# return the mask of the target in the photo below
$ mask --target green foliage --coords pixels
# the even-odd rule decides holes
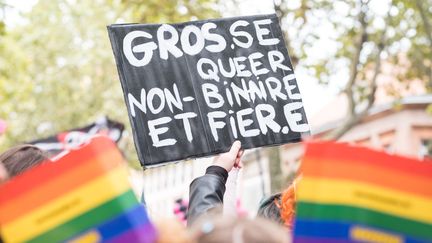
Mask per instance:
[[[432,104],[428,106],[427,109],[427,113],[431,115],[432,115]]]
[[[4,35],[5,33],[6,28],[5,30],[6,25],[5,27],[3,12],[4,14],[6,7],[6,3],[5,5],[4,1],[0,1],[0,37]]]
[[[4,37],[0,37],[0,118],[8,122],[8,130],[0,139],[0,151],[15,144],[47,136],[93,122],[100,116],[106,115],[125,124],[127,132],[121,145],[128,160],[138,167],[137,159],[131,136],[129,123],[116,68],[106,28],[107,25],[118,22],[145,22],[185,21],[194,18],[216,17],[217,13],[211,9],[210,1],[200,0],[201,4],[192,4],[192,1],[127,1],[123,2],[106,0],[55,1],[39,0],[30,12],[23,17],[26,23],[9,30]],[[182,15],[178,12],[179,4],[183,4],[188,11]]]
[[[162,23],[183,22],[193,20],[211,18],[219,17],[219,13],[215,10],[218,8],[218,0],[148,0],[144,1],[140,0],[136,0],[132,1],[128,0],[122,0],[122,2],[125,6],[125,10],[137,21],[141,23]]]
[[[428,34],[428,25],[425,20],[429,22],[429,29],[432,24],[432,0],[402,0],[384,1],[352,0],[348,1],[342,0],[326,1],[306,0],[290,1],[282,0],[279,7],[285,15],[281,22],[289,37],[291,53],[298,58],[301,65],[322,84],[332,84],[339,83],[339,88],[346,83],[346,79],[340,79],[340,77],[348,77],[347,73],[340,73],[348,68],[354,60],[356,49],[356,41],[361,35],[361,25],[359,21],[360,8],[362,4],[366,6],[366,32],[364,36],[365,40],[361,53],[358,67],[357,80],[354,84],[359,97],[364,97],[364,93],[370,90],[363,90],[371,80],[370,74],[375,64],[381,35],[385,33],[384,49],[382,53],[385,62],[405,70],[395,77],[402,82],[408,82],[414,79],[421,79],[427,87],[432,87],[432,40]],[[322,38],[331,40],[328,49],[314,49]],[[316,51],[326,53],[326,55],[312,55]],[[386,21],[387,14],[386,9],[390,10],[389,21]],[[376,6],[384,6],[390,6],[378,10]],[[326,29],[326,34],[321,30]],[[422,10],[425,18],[422,18]]]

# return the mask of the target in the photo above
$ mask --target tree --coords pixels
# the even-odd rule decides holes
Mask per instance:
[[[168,0],[164,1],[156,0],[138,0],[132,1],[126,0],[122,0],[126,11],[137,21],[141,23],[162,23],[183,22],[193,20],[212,18],[220,17],[219,8],[219,2],[216,0]]]
[[[99,6],[96,2],[88,1],[80,1],[79,5],[73,5],[66,1],[56,3],[41,0],[37,3],[29,14],[23,17],[29,22],[12,30],[8,34],[8,39],[16,45],[16,49],[10,51],[12,55],[19,55],[21,66],[18,70],[15,63],[5,59],[11,66],[9,76],[4,84],[1,116],[7,118],[11,127],[6,135],[6,146],[48,135],[88,123],[104,112],[116,119],[120,119],[124,121],[121,109],[109,109],[110,105],[120,106],[121,93],[115,79],[116,72],[111,67],[113,63],[105,31],[105,25],[115,20],[116,13],[107,4]],[[10,43],[5,46],[10,47]]]
[[[153,22],[180,21],[217,16],[217,12],[208,8],[212,1],[200,0],[201,5],[193,5],[191,1],[117,1],[105,0],[59,1],[39,0],[30,12],[23,16],[25,24],[10,29],[5,37],[0,40],[0,117],[8,122],[9,126],[5,135],[0,137],[0,150],[21,142],[29,141],[93,122],[100,116],[106,115],[127,125],[126,131],[131,131],[115,63],[108,37],[106,26],[118,22],[132,22],[149,21]],[[126,133],[122,147],[128,160],[138,165],[136,154],[130,133]],[[184,7],[187,11],[170,12]]]
[[[0,36],[1,36],[5,34],[5,24],[4,22],[5,10],[7,7],[6,3],[3,2],[5,1],[0,1]]]
[[[393,76],[403,83],[408,83],[414,79],[421,79],[428,91],[432,93],[432,63],[431,59],[432,53],[431,25],[432,13],[431,8],[432,0],[421,1],[397,0],[380,1],[376,0],[352,0],[348,1],[334,0],[299,0],[295,1],[279,0],[273,0],[274,9],[280,20],[288,50],[295,69],[306,72],[312,77],[319,81],[322,85],[343,87],[339,90],[345,97],[349,104],[346,118],[340,126],[325,136],[324,139],[338,139],[358,123],[367,115],[369,110],[375,104],[375,95],[377,88],[376,82],[381,73],[383,63],[388,63],[401,71]],[[291,178],[286,178],[281,183],[280,161],[270,161],[270,168],[272,180],[272,192],[285,188]],[[392,94],[398,99],[397,94]],[[344,81],[339,79],[345,77]],[[319,44],[324,41],[324,45]]]
[[[431,24],[432,12],[428,6],[432,5],[432,0],[420,1],[397,0],[389,1],[358,0],[344,1],[326,1],[304,0],[294,1],[274,0],[275,11],[280,17],[287,45],[293,59],[293,63],[303,67],[323,84],[333,85],[340,80],[333,81],[338,75],[347,77],[341,91],[348,100],[348,116],[342,125],[327,136],[327,138],[338,139],[364,117],[375,102],[376,81],[382,70],[382,63],[385,62],[406,71],[400,72],[394,76],[402,82],[409,82],[414,79],[421,79],[429,90],[432,86],[432,63],[430,58],[432,51]],[[314,47],[320,40],[324,28],[329,33],[331,41],[327,48],[331,50],[325,57],[317,58],[309,53],[317,51]]]

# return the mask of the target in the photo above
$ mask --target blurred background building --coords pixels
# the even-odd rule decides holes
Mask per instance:
[[[426,109],[432,102],[432,95],[417,96],[405,97],[395,103],[384,104],[373,107],[362,121],[341,137],[340,141],[380,150],[384,150],[390,153],[421,159],[432,158],[432,116],[427,113]],[[300,164],[303,151],[303,144],[288,144],[281,147],[281,164],[284,175],[289,175],[297,170]],[[312,128],[316,137],[322,136],[329,132],[340,124],[340,119],[335,121],[318,125]],[[333,114],[333,109],[327,109],[327,114]],[[324,117],[322,112],[319,116]]]

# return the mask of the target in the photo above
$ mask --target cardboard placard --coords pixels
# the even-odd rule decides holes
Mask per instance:
[[[302,133],[309,133],[309,128],[298,87],[276,14],[255,16],[217,19],[176,24],[119,24],[107,26],[132,126],[135,144],[142,166],[150,166],[186,158],[205,156],[228,151],[234,140],[240,140],[244,149],[300,141]]]

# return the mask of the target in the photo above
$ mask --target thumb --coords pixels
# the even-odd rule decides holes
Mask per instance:
[[[231,147],[231,149],[225,154],[230,158],[235,159],[237,157],[238,153],[241,148],[241,142],[237,140],[238,141],[235,141]]]

